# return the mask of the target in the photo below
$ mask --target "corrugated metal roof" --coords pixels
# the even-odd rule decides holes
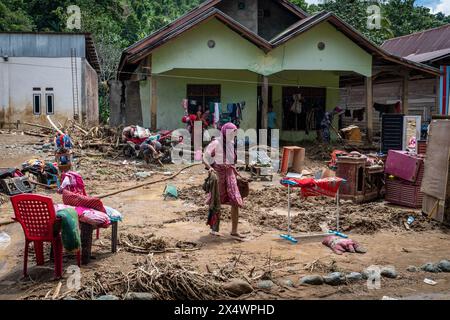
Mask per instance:
[[[34,32],[0,32],[0,55],[12,57],[45,57],[49,58],[58,57],[70,57],[72,48],[76,49],[77,57],[86,58],[96,71],[100,73],[100,67],[98,58],[94,43],[90,34],[86,33],[66,33]]]
[[[439,50],[431,52],[429,52],[418,54],[412,54],[408,56],[404,57],[407,59],[416,62],[420,62],[422,63],[431,61],[448,56],[449,54],[450,56],[450,48],[446,48],[446,49]]]
[[[440,27],[404,36],[391,39],[384,42],[382,48],[392,54],[403,57],[422,54],[430,52],[435,52],[441,50],[450,48],[450,24],[448,24]]]

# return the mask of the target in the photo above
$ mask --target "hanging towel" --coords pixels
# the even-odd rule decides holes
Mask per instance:
[[[294,94],[293,97],[294,102],[291,107],[290,111],[294,113],[298,114],[302,113],[302,105],[301,101],[302,97],[301,94]]]

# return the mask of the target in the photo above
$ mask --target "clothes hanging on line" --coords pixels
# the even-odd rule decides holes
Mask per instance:
[[[353,113],[353,119],[357,119],[359,121],[363,121],[364,119],[365,108],[361,108],[363,109],[354,110]]]
[[[302,95],[300,94],[294,94],[293,97],[294,102],[293,103],[291,107],[290,111],[297,114],[301,114],[302,112]]]

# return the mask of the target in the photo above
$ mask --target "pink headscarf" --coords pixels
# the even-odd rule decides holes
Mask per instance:
[[[230,122],[224,124],[221,129],[222,139],[225,143],[226,156],[225,154],[224,157],[225,164],[234,164],[235,162],[235,158],[234,137],[234,133],[238,130],[237,126]]]

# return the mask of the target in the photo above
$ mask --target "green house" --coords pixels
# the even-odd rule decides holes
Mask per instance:
[[[120,107],[112,107],[111,119],[112,123],[138,124],[155,129],[174,129],[183,127],[182,119],[184,111],[181,105],[184,98],[205,106],[212,102],[221,102],[223,107],[230,103],[246,102],[242,114],[241,129],[266,128],[268,107],[272,106],[277,115],[277,123],[282,141],[315,140],[317,119],[340,104],[340,84],[345,79],[355,78],[364,79],[366,94],[363,98],[368,106],[372,106],[372,79],[379,73],[395,69],[403,71],[409,75],[439,75],[439,71],[434,68],[391,55],[371,42],[350,26],[332,13],[322,12],[310,16],[298,7],[285,0],[208,0],[173,22],[124,50],[118,70],[118,81],[112,87],[112,100],[121,101]],[[367,108],[367,138],[372,138],[372,108]],[[302,98],[302,112],[291,111],[293,102],[299,93]]]

